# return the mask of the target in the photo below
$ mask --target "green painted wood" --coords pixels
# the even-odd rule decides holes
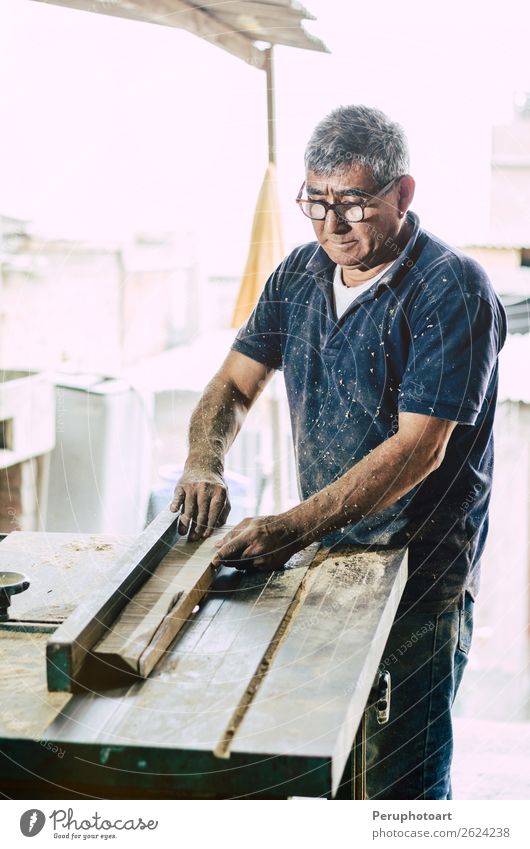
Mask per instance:
[[[330,764],[317,759],[298,763],[283,755],[258,763],[253,757],[237,756],[228,761],[216,758],[209,751],[188,749],[182,750],[165,747],[130,746],[124,747],[85,743],[56,743],[51,738],[39,741],[26,740],[0,740],[0,790],[10,798],[29,799],[103,798],[108,799],[152,798],[230,799],[264,798],[283,799],[290,796],[329,796]]]
[[[178,530],[179,514],[166,509],[160,512],[145,530],[123,552],[111,574],[94,593],[88,594],[48,641],[47,650],[47,677],[49,689],[53,691],[71,691],[75,684],[88,652],[105,633],[132,596],[142,586],[170,548],[179,543]]]

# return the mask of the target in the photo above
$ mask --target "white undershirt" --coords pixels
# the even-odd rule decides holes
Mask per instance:
[[[358,285],[349,287],[344,284],[342,280],[342,270],[340,265],[336,265],[333,280],[334,301],[337,318],[341,317],[353,301],[366,291],[384,275],[389,270],[387,266],[379,273],[365,282]]]

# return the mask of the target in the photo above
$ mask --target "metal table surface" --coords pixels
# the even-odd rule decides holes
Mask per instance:
[[[12,601],[11,622],[0,625],[0,792],[8,798],[285,798],[291,796],[352,797],[352,761],[356,760],[354,744],[407,576],[405,550],[367,550],[329,551],[314,545],[294,557],[283,571],[248,574],[223,567],[196,615],[188,622],[148,679],[112,689],[69,694],[47,692],[45,669],[45,647],[48,636],[85,595],[109,575],[131,538],[115,536],[12,532],[0,544],[0,568],[24,571],[32,586]]]

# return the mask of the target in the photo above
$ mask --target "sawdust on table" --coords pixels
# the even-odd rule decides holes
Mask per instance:
[[[102,542],[95,540],[88,541],[84,540],[80,540],[62,544],[61,548],[75,553],[84,552],[108,552],[113,551],[114,547],[113,543],[107,542]],[[51,556],[47,561],[52,565],[56,565],[63,569],[68,569],[76,565],[79,561],[75,556],[68,559],[60,552]]]
[[[385,572],[385,563],[381,561],[381,554],[376,552],[364,552],[351,555],[330,555],[327,562],[332,562],[335,567],[346,570],[347,579],[348,583],[374,585],[380,582],[384,578]]]
[[[68,570],[75,566],[79,563],[79,558],[75,556],[75,553],[92,551],[93,552],[111,552],[114,548],[114,544],[110,542],[101,542],[96,539],[91,541],[81,540],[61,544],[61,550],[52,553],[48,556],[34,560],[30,565],[38,567],[44,565],[48,565],[62,569]],[[68,557],[64,554],[64,550],[70,551],[74,554]]]
[[[2,664],[0,668],[0,734],[33,737],[41,734],[71,697],[70,693],[52,693],[47,691],[46,676],[45,649],[47,634],[0,633],[0,653],[2,657]]]
[[[113,549],[113,543],[107,542],[87,541],[81,540],[63,544],[63,548],[73,551],[107,551]]]

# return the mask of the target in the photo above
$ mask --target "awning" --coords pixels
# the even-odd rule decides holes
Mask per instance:
[[[87,11],[159,24],[183,29],[229,52],[261,70],[266,70],[266,54],[256,43],[263,42],[269,45],[281,45],[324,52],[329,52],[322,41],[305,30],[302,24],[303,20],[315,20],[314,16],[295,0],[211,0],[211,2],[195,3],[184,0],[37,0]]]

